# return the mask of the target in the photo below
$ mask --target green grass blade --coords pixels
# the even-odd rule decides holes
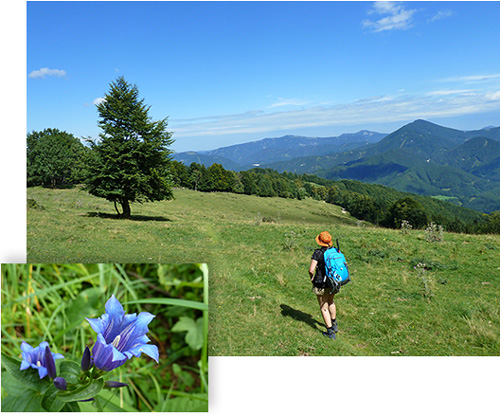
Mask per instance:
[[[168,306],[180,306],[188,308],[198,309],[203,311],[207,311],[208,307],[205,303],[180,299],[172,298],[146,298],[148,299],[130,301],[126,302],[123,302],[124,306],[126,304],[160,304]]]

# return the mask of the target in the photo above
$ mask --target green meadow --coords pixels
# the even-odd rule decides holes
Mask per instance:
[[[204,193],[181,189],[174,190],[175,200],[132,205],[132,219],[118,219],[111,203],[92,196],[78,188],[59,190],[28,188],[27,233],[27,262],[32,263],[195,263],[206,262],[209,266],[209,355],[368,355],[387,356],[450,355],[500,355],[500,236],[444,233],[442,241],[430,241],[424,230],[401,231],[378,228],[352,218],[339,207],[310,199],[304,201],[221,193]],[[324,328],[315,295],[311,292],[308,271],[311,254],[317,246],[313,238],[326,229],[337,239],[349,263],[352,280],[336,297],[339,331],[335,342],[321,335]]]

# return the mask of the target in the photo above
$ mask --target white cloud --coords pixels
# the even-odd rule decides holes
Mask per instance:
[[[66,76],[66,71],[64,70],[55,69],[43,68],[38,69],[40,70],[35,70],[31,72],[28,76],[28,77],[33,78],[44,78],[48,76],[51,76],[62,77]]]
[[[99,98],[94,99],[92,103],[95,105],[98,105],[105,101],[106,101],[106,99],[102,97],[97,97]]]
[[[447,10],[443,10],[439,11],[436,15],[435,14],[432,18],[428,19],[428,22],[435,22],[435,21],[450,17],[454,14],[451,10],[445,9]]]
[[[433,91],[426,93],[426,95],[431,96],[443,96],[447,95],[464,94],[470,94],[474,92],[474,90],[435,90],[437,91]]]
[[[488,81],[492,79],[499,78],[500,78],[500,74],[491,74],[489,75],[478,75],[464,76],[452,77],[444,79],[441,81],[448,82],[463,82],[468,83],[477,82]]]
[[[362,21],[363,27],[370,29],[374,32],[378,32],[390,30],[405,30],[412,26],[412,16],[418,10],[414,9],[406,9],[400,2],[384,1],[378,1],[373,4],[372,8],[368,14],[387,15],[378,20],[374,21],[366,19]]]
[[[496,101],[500,100],[500,91],[495,91],[497,92],[492,92],[485,95],[486,100],[491,101]]]
[[[309,104],[308,102],[301,100],[293,98],[291,99],[278,98],[278,102],[272,104],[267,108],[272,108],[288,106],[301,106]]]
[[[372,123],[379,123],[414,120],[419,119],[457,116],[485,112],[500,111],[500,91],[496,89],[485,92],[479,92],[471,90],[452,90],[434,91],[417,95],[406,94],[402,95],[369,97],[342,104],[330,105],[319,105],[288,111],[253,111],[241,114],[208,117],[197,121],[191,120],[170,120],[170,126],[176,137],[213,136],[219,136],[231,134],[264,134],[275,131],[291,131],[303,128],[358,125]]]

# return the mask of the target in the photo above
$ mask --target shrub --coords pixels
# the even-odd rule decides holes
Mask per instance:
[[[413,268],[416,270],[418,279],[420,280],[423,287],[423,294],[424,298],[431,299],[433,295],[432,291],[430,287],[430,279],[427,275],[426,271],[428,270],[427,267],[428,266],[424,263],[419,263]]]
[[[442,225],[437,225],[436,223],[432,222],[430,223],[429,223],[425,231],[425,237],[426,241],[431,242],[442,242],[444,237],[443,236],[443,230],[444,232]]]
[[[285,242],[283,246],[283,250],[290,251],[294,250],[296,247],[296,239],[301,236],[300,235],[294,231],[290,231],[290,232],[285,233]]]
[[[44,210],[44,208],[43,206],[38,204],[35,199],[29,198],[27,200],[27,208],[29,209]]]
[[[407,235],[412,229],[413,228],[411,224],[406,220],[402,220],[401,225],[401,232],[403,235]]]

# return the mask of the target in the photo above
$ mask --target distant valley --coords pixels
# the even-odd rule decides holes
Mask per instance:
[[[327,138],[313,138],[297,136],[286,136],[279,138],[271,138],[222,148],[206,152],[186,152],[173,155],[175,159],[187,165],[193,162],[201,163],[207,166],[217,162],[232,171],[247,170],[256,167],[271,168],[280,172],[289,172],[314,174],[331,180],[350,179],[387,186],[403,191],[432,196],[487,213],[500,209],[500,127],[490,127],[474,131],[462,131],[440,126],[423,120],[416,120],[389,134],[366,131]]]

